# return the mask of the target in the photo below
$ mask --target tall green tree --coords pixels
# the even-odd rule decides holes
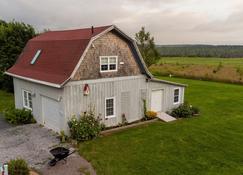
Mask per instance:
[[[22,50],[25,46],[28,40],[32,38],[36,35],[36,33],[34,29],[31,25],[25,24],[21,22],[12,21],[10,22],[6,22],[2,20],[0,20],[0,87],[1,89],[5,89],[9,91],[13,91],[13,87],[12,78],[6,75],[4,75],[4,72],[14,64]]]
[[[138,45],[140,51],[145,62],[148,67],[155,63],[159,58],[159,54],[157,50],[156,49],[155,43],[154,41],[154,37],[151,36],[150,33],[145,31],[145,27],[142,27],[140,31],[139,32],[135,34],[135,38]]]

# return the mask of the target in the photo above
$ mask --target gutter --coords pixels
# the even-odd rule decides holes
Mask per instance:
[[[179,83],[177,83],[169,81],[159,79],[155,78],[151,78],[150,80],[149,78],[149,81],[154,82],[163,83],[171,85],[179,86],[184,87],[188,87],[188,85]]]
[[[34,79],[21,76],[7,72],[4,72],[4,74],[17,78],[28,81],[35,83],[36,83],[48,86],[57,88],[61,88],[66,82],[66,81],[60,85],[61,84],[57,84],[44,81]]]

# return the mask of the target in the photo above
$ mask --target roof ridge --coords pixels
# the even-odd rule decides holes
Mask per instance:
[[[92,25],[91,27],[80,28],[72,29],[57,30],[51,30],[43,33],[54,32],[66,32],[73,31],[84,30],[91,29]],[[106,28],[107,27],[108,28],[114,25],[107,25],[103,26],[96,26],[98,27],[94,26],[93,25],[94,29],[99,28]]]

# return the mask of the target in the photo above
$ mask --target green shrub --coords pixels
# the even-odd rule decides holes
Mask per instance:
[[[12,108],[8,110],[4,113],[5,118],[9,123],[17,125],[20,124],[27,124],[34,123],[36,122],[30,110],[24,109],[16,109]]]
[[[83,141],[90,140],[98,136],[103,126],[100,123],[99,119],[96,119],[95,116],[94,112],[91,110],[90,111],[83,113],[81,116],[80,115],[78,120],[76,116],[73,116],[69,122],[68,121],[68,125],[70,129],[71,137],[76,140],[79,141]]]
[[[199,114],[199,109],[195,107],[191,107],[193,106],[186,104],[188,103],[185,103],[174,109],[172,111],[170,114],[171,115],[174,117],[179,118],[185,118],[192,117],[194,115]]]
[[[9,175],[29,175],[29,168],[25,160],[21,159],[16,159],[14,160],[10,160],[8,163],[8,169]]]

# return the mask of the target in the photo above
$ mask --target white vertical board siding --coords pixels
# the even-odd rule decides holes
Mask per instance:
[[[164,91],[163,98],[164,96],[162,110],[166,111],[176,107],[173,103],[173,91],[176,86],[162,83],[154,82],[146,82],[145,76],[132,76],[130,77],[121,77],[101,79],[95,80],[73,81],[69,82],[64,88],[64,102],[65,110],[66,122],[70,119],[72,115],[78,115],[88,110],[90,105],[91,106],[95,107],[95,114],[101,118],[103,123],[107,126],[113,126],[117,125],[122,122],[122,114],[124,113],[128,122],[132,122],[141,119],[143,116],[143,104],[142,99],[146,98],[148,111],[151,107],[151,91],[155,89],[160,89]],[[110,97],[115,97],[115,117],[113,118],[105,119],[105,99]],[[85,84],[89,84],[90,92],[88,96],[83,96],[83,89]],[[183,97],[181,92],[181,98],[180,102],[183,102]],[[182,92],[184,88],[180,87]]]
[[[186,88],[179,86],[166,84],[155,82],[150,82],[149,85],[149,90],[150,88],[149,94],[150,92],[149,96],[150,100],[149,98],[148,105],[150,109],[151,107],[151,90],[155,90],[160,89],[164,90],[164,97],[162,109],[164,112],[169,111],[174,108],[178,107],[180,104],[184,103],[184,89]],[[173,101],[174,99],[174,90],[175,88],[179,88],[180,90],[180,103],[176,104],[175,105]]]
[[[64,123],[63,117],[64,116],[60,114],[60,111],[63,111],[60,108],[59,102],[53,99],[43,96],[41,96],[42,104],[42,112],[43,122],[44,126],[57,132],[60,132],[63,127],[63,121]]]
[[[64,89],[65,109],[66,120],[68,121],[72,115],[78,115],[83,112],[88,110],[90,106],[94,106],[96,115],[101,117],[103,123],[104,123],[108,126],[113,126],[118,124],[122,122],[122,114],[125,113],[126,115],[126,119],[130,122],[137,120],[141,118],[140,109],[140,98],[139,89],[144,89],[146,85],[145,76],[135,76],[130,78],[112,78],[107,81],[101,80],[95,80],[79,81],[71,82],[66,85]],[[115,117],[113,118],[105,119],[105,99],[110,97],[115,97]],[[85,84],[89,84],[90,92],[88,96],[83,96],[83,89]],[[72,106],[69,105],[72,104]]]
[[[32,94],[33,110],[33,114],[38,123],[43,124],[42,104],[41,97],[44,96],[54,100],[59,104],[60,124],[60,130],[68,131],[68,127],[67,123],[72,115],[78,115],[85,111],[87,111],[90,105],[94,106],[96,115],[101,117],[103,123],[107,126],[115,126],[122,122],[122,115],[124,112],[129,123],[141,119],[143,116],[143,104],[142,99],[146,99],[147,105],[147,110],[151,109],[151,91],[157,89],[162,89],[164,92],[164,96],[162,110],[164,111],[168,111],[184,102],[184,87],[157,82],[146,82],[145,76],[139,76],[121,77],[102,79],[94,80],[76,81],[70,82],[62,89],[54,88],[14,78],[15,104],[16,108],[23,108],[22,89],[29,90]],[[115,111],[116,117],[108,119],[105,119],[105,98],[109,97],[115,97]],[[174,88],[180,88],[180,103],[175,105],[173,102],[174,96]],[[90,93],[87,97],[83,95],[83,89],[86,82],[89,85]]]
[[[59,108],[60,120],[61,125],[59,126],[61,131],[63,129],[64,125],[63,118],[64,120],[64,107],[62,99],[63,89],[59,89],[34,83],[19,79],[13,77],[14,85],[15,103],[15,107],[19,109],[23,109],[23,102],[22,91],[23,89],[31,92],[32,96],[33,109],[32,112],[35,118],[38,123],[43,124],[42,107],[42,99],[41,101],[42,96],[44,96],[50,98],[58,102]],[[49,116],[47,117],[51,117],[53,116]]]

